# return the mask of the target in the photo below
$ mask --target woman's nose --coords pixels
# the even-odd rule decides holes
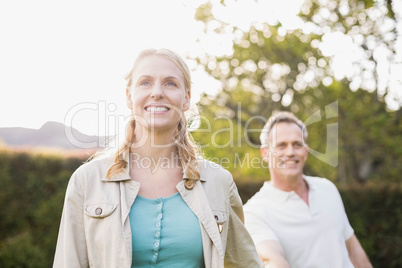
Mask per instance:
[[[163,91],[161,85],[156,84],[152,90],[151,95],[152,98],[158,99],[162,97],[163,97]]]

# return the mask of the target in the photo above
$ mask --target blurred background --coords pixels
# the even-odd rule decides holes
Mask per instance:
[[[161,1],[152,0],[139,2],[133,1],[71,1],[63,3],[51,1],[17,1],[0,3],[0,59],[0,207],[0,267],[51,267],[66,186],[73,171],[108,141],[111,148],[119,143],[109,138],[122,132],[129,112],[124,103],[125,83],[123,78],[132,66],[135,56],[142,48],[165,47],[176,50],[187,59],[193,75],[192,112],[189,116],[194,140],[199,144],[205,157],[222,165],[232,173],[244,203],[270,178],[266,167],[260,160],[259,139],[261,129],[272,112],[279,110],[291,111],[305,122],[308,132],[309,158],[305,170],[305,174],[329,178],[339,187],[350,222],[375,267],[402,267],[402,188],[401,183],[402,161],[402,1],[314,0]]]

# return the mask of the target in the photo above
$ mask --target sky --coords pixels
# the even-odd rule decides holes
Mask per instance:
[[[184,1],[75,1],[32,1],[0,1],[0,32],[1,36],[0,53],[0,127],[15,127],[39,128],[47,121],[63,122],[74,127],[87,134],[101,134],[106,131],[98,129],[99,122],[98,117],[104,117],[104,106],[108,114],[112,109],[115,115],[128,115],[129,111],[125,104],[125,75],[131,68],[137,53],[142,49],[152,47],[158,48],[165,47],[173,49],[182,55],[195,45],[198,31],[203,31],[201,25],[193,20],[194,8],[184,5]],[[193,100],[197,99],[196,93]]]
[[[138,52],[149,47],[159,48],[163,47],[173,49],[186,58],[193,58],[203,53],[221,54],[230,53],[231,39],[203,33],[203,24],[194,20],[195,9],[205,1],[195,0],[159,0],[137,1],[73,0],[65,1],[35,0],[16,0],[0,2],[0,127],[14,127],[39,128],[47,121],[61,122],[77,129],[84,133],[94,135],[112,135],[119,130],[129,111],[125,104],[125,75],[130,69]],[[263,21],[279,19],[288,28],[296,28],[298,23],[297,16],[302,0],[260,1],[260,7],[252,0],[247,1],[226,1],[232,3],[233,11],[217,10],[221,17],[243,29],[248,29],[251,20],[259,20]],[[197,103],[202,92],[213,94],[219,90],[220,84],[209,76],[192,61],[188,62],[193,71],[193,81],[192,104]],[[241,12],[253,8],[255,12]]]

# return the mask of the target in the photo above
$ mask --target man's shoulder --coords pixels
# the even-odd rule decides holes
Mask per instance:
[[[325,190],[325,189],[329,191],[338,191],[337,187],[336,186],[333,182],[328,179],[320,177],[310,176],[303,175],[305,179],[309,185],[309,187],[315,187],[319,189],[320,190]]]
[[[262,203],[267,204],[267,202],[273,199],[271,194],[270,193],[270,189],[271,191],[273,186],[272,186],[269,181],[265,181],[262,187],[246,202],[245,206],[253,206]]]
[[[328,179],[326,178],[315,176],[310,176],[304,175],[304,179],[309,183],[315,184],[326,185],[334,185],[334,183]]]

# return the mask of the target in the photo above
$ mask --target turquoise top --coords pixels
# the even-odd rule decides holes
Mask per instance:
[[[129,214],[132,233],[132,244],[133,248],[132,267],[205,267],[204,263],[202,241],[200,226],[199,220],[184,201],[179,193],[177,193],[165,198],[150,199],[138,196],[132,206]]]

